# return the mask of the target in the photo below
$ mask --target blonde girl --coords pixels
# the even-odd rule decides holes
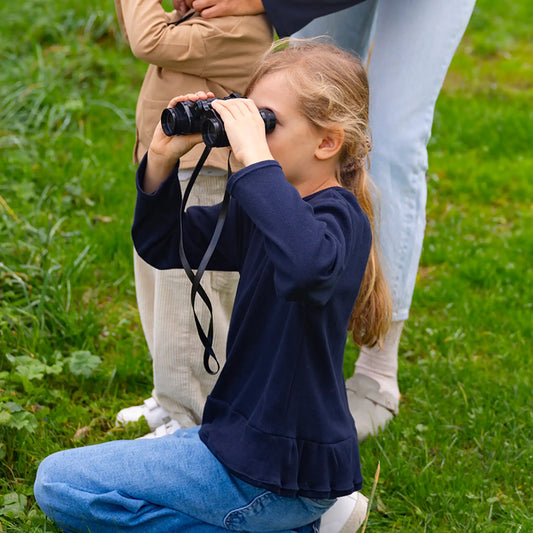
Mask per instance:
[[[226,188],[231,195],[226,222],[209,268],[241,272],[227,343],[227,361],[206,404],[201,426],[154,440],[119,441],[52,454],[40,466],[34,492],[41,508],[66,531],[130,531],[148,533],[189,530],[199,533],[231,531],[261,532],[272,531],[307,533],[318,530],[320,517],[338,498],[359,490],[362,486],[357,435],[348,407],[342,367],[347,328],[351,328],[356,342],[378,343],[387,327],[391,307],[372,240],[372,210],[365,165],[370,143],[368,130],[368,87],[363,66],[353,57],[330,45],[306,43],[270,53],[253,76],[246,98],[213,102],[213,106],[222,118],[233,152],[245,167],[230,177]],[[215,226],[221,207],[189,207],[179,228],[181,193],[177,175],[180,156],[202,140],[200,135],[166,137],[159,126],[137,173],[138,198],[132,233],[137,252],[156,268],[179,268],[178,237],[181,230],[189,263],[198,266]],[[257,108],[272,109],[277,119],[275,130],[267,135]],[[213,96],[207,92],[179,97],[170,102]]]

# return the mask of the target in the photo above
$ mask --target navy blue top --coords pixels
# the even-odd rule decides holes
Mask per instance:
[[[364,0],[262,0],[265,11],[280,37],[286,37],[299,30],[316,18],[336,12],[352,6],[362,2]]]
[[[240,271],[240,278],[227,340],[227,360],[205,406],[200,437],[215,456],[237,477],[280,495],[331,498],[351,493],[362,486],[357,435],[347,401],[343,372],[343,361],[348,322],[366,266],[371,244],[371,231],[368,219],[351,193],[340,187],[328,188],[302,199],[296,189],[287,182],[279,164],[274,161],[264,161],[245,168],[230,177],[227,188],[231,195],[226,222],[208,268]],[[176,167],[153,195],[142,192],[146,158],[139,165],[137,176],[138,194],[132,233],[135,246],[141,257],[158,269],[179,268],[178,239],[178,212],[181,196]],[[219,205],[210,207],[189,207],[183,222],[186,254],[192,267],[197,266],[211,237],[220,209]]]

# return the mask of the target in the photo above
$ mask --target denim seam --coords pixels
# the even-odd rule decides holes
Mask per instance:
[[[265,491],[254,498],[251,502],[244,506],[233,510],[229,511],[224,518],[224,524],[226,528],[231,529],[233,525],[234,519],[240,516],[240,515],[254,506],[260,501],[274,495],[270,491]]]

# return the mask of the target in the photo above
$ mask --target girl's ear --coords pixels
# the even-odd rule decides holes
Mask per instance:
[[[324,128],[324,133],[319,145],[317,147],[314,154],[319,160],[326,160],[337,155],[343,145],[345,135],[343,129],[339,127],[333,128]]]

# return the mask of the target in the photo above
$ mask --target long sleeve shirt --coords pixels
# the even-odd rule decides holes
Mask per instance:
[[[360,489],[362,484],[356,430],[348,406],[342,367],[348,322],[365,270],[371,244],[371,225],[352,194],[340,187],[324,189],[302,199],[296,189],[287,182],[279,164],[274,161],[264,161],[245,168],[232,175],[226,184],[231,197],[224,228],[208,268],[240,271],[240,279],[228,335],[226,363],[205,406],[200,437],[216,457],[239,478],[280,495],[322,498],[338,497]],[[160,269],[180,267],[178,248],[180,192],[176,168],[151,196],[142,191],[145,167],[144,159],[137,172],[138,196],[132,233],[136,250],[147,262]],[[183,223],[184,245],[188,260],[193,267],[198,265],[210,240],[220,210],[220,205],[186,209]]]

